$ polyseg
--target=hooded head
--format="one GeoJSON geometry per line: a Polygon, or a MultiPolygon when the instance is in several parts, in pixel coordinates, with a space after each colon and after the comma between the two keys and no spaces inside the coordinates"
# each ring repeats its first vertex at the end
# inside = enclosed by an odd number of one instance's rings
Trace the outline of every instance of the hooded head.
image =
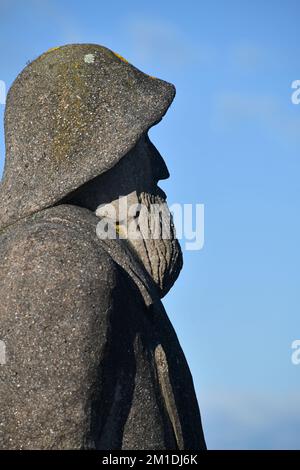
{"type": "MultiPolygon", "coordinates": [[[[139,237],[127,236],[129,243],[157,286],[162,297],[168,291],[177,277],[182,265],[181,252],[163,193],[156,185],[157,181],[168,176],[168,171],[161,156],[147,137],[148,129],[162,119],[174,97],[175,91],[173,85],[146,75],[131,65],[120,56],[101,46],[84,44],[80,45],[69,45],[48,51],[26,67],[17,78],[8,93],[5,117],[6,160],[3,180],[0,189],[0,229],[7,227],[26,217],[51,206],[67,202],[94,210],[104,203],[116,204],[116,199],[123,193],[132,204],[142,204],[147,210],[157,206],[161,209],[157,222],[159,228],[167,225],[170,229],[170,235],[166,241],[159,231],[151,229],[149,238],[145,233],[152,223],[151,211],[132,216],[139,229],[139,237]]],[[[100,209],[97,214],[104,217],[100,209]]]]}
{"type": "Polygon", "coordinates": [[[3,179],[0,188],[0,228],[4,228],[29,215],[54,205],[81,186],[115,166],[137,143],[150,127],[160,121],[174,98],[175,92],[174,86],[161,80],[152,78],[137,69],[117,54],[104,47],[90,44],[68,45],[50,50],[29,64],[16,79],[8,93],[5,114],[6,159],[3,179]]]}

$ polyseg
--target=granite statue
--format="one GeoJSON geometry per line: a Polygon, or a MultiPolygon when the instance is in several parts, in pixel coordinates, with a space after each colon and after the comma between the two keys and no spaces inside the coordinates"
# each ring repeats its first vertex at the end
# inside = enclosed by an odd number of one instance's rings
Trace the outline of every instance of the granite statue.
{"type": "Polygon", "coordinates": [[[28,65],[15,80],[7,96],[5,118],[6,162],[0,189],[0,339],[5,344],[6,362],[0,366],[0,449],[90,449],[201,450],[206,448],[197,400],[189,367],[174,330],[161,301],[177,279],[182,266],[182,255],[166,202],[166,196],[156,183],[169,176],[165,161],[148,137],[148,130],[163,118],[175,95],[174,86],[162,80],[148,76],[105,47],[91,44],[73,44],[49,50],[28,65]],[[148,213],[139,208],[150,208],[158,206],[158,231],[167,226],[170,237],[154,236],[148,213]],[[125,226],[120,200],[137,209],[126,214],[139,236],[125,226]],[[115,216],[109,214],[113,207],[115,216]],[[107,236],[115,230],[115,236],[107,236]]]}

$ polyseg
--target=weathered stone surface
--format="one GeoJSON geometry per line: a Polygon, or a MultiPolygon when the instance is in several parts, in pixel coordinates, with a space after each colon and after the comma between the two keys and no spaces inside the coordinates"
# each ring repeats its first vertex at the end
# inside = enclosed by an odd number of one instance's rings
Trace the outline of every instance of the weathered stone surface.
{"type": "MultiPolygon", "coordinates": [[[[95,235],[96,217],[85,209],[62,205],[39,213],[14,226],[1,237],[0,252],[2,262],[0,275],[1,319],[1,335],[7,346],[7,364],[0,367],[1,409],[0,448],[64,449],[73,448],[124,449],[202,449],[204,444],[198,407],[189,370],[175,333],[158,298],[147,308],[139,288],[124,269],[113,260],[118,257],[113,248],[109,255],[95,235]]],[[[150,279],[141,282],[152,297],[150,279]]]]}
{"type": "MultiPolygon", "coordinates": [[[[147,241],[143,237],[140,244],[131,239],[100,240],[95,229],[100,219],[94,213],[99,204],[113,202],[121,192],[129,199],[164,202],[163,192],[157,187],[157,180],[169,176],[164,162],[146,135],[147,129],[162,117],[174,96],[174,86],[145,75],[106,49],[95,45],[71,45],[46,53],[26,68],[17,79],[9,94],[6,115],[7,160],[0,196],[0,339],[6,345],[6,364],[0,364],[0,449],[205,449],[199,410],[190,372],[176,335],[160,300],[176,279],[182,266],[181,250],[173,232],[170,240],[147,241]]],[[[145,218],[140,224],[141,233],[149,221],[145,218]]]]}
{"type": "Polygon", "coordinates": [[[7,225],[27,215],[52,205],[76,188],[114,166],[136,143],[143,133],[163,117],[174,97],[175,91],[174,86],[161,80],[152,78],[140,71],[106,48],[97,45],[79,44],[65,46],[47,52],[28,65],[17,78],[8,93],[5,120],[7,157],[4,176],[0,189],[0,221],[2,226],[7,225]]]}

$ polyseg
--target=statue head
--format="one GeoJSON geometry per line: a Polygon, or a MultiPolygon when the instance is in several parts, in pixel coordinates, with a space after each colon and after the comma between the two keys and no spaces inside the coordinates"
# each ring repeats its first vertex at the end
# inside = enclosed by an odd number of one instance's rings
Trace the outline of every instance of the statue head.
{"type": "MultiPolygon", "coordinates": [[[[0,189],[0,228],[4,228],[27,216],[49,207],[65,202],[84,206],[96,212],[99,217],[103,217],[103,208],[109,204],[116,205],[120,195],[125,197],[129,206],[137,202],[149,208],[156,203],[162,208],[160,223],[169,223],[172,235],[167,239],[142,236],[138,239],[128,235],[128,240],[164,295],[177,277],[182,262],[179,245],[175,238],[172,221],[168,216],[164,194],[157,186],[158,180],[168,177],[168,171],[162,158],[148,138],[148,130],[162,119],[176,94],[174,86],[166,82],[146,75],[117,54],[102,46],[87,44],[75,44],[52,49],[39,57],[28,65],[15,80],[7,96],[5,118],[6,162],[0,189]]],[[[143,235],[150,220],[140,213],[138,228],[143,235]]],[[[118,212],[115,223],[121,228],[118,212]]]]}
{"type": "Polygon", "coordinates": [[[153,279],[158,289],[159,294],[162,298],[169,290],[177,278],[182,266],[182,255],[179,243],[176,238],[172,217],[166,202],[166,193],[157,185],[158,181],[169,177],[169,173],[163,158],[150,140],[147,134],[143,134],[137,143],[113,168],[77,189],[76,191],[68,195],[62,202],[87,208],[96,213],[100,221],[97,233],[100,238],[122,238],[126,240],[153,279]]]}

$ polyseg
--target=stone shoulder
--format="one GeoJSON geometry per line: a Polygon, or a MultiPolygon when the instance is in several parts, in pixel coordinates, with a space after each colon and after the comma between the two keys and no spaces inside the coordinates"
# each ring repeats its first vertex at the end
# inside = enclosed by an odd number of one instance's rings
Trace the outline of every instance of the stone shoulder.
{"type": "Polygon", "coordinates": [[[49,282],[54,278],[67,277],[70,282],[79,278],[87,283],[93,281],[92,277],[102,279],[113,285],[115,281],[117,267],[115,263],[101,246],[96,235],[97,218],[89,211],[73,206],[57,206],[43,211],[15,225],[1,235],[1,256],[3,273],[9,269],[25,271],[39,269],[41,278],[47,276],[49,282]]]}

